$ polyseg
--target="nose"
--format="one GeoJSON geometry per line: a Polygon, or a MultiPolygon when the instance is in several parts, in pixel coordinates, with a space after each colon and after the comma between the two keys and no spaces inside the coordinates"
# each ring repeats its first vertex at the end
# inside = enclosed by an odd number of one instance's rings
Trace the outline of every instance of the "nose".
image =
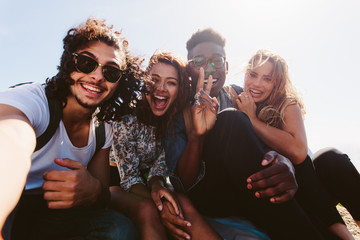
{"type": "Polygon", "coordinates": [[[156,84],[156,89],[160,91],[166,91],[165,81],[158,81],[156,84]]]}
{"type": "Polygon", "coordinates": [[[91,74],[91,78],[95,80],[96,81],[104,81],[104,78],[102,69],[102,65],[100,63],[96,70],[91,73],[89,74],[91,74]]]}
{"type": "Polygon", "coordinates": [[[215,72],[215,68],[212,66],[210,61],[208,61],[207,66],[206,64],[204,71],[205,69],[205,78],[206,80],[209,76],[210,75],[214,72],[215,72]]]}
{"type": "Polygon", "coordinates": [[[259,85],[261,81],[261,78],[259,77],[257,77],[253,79],[253,84],[255,85],[259,85]]]}

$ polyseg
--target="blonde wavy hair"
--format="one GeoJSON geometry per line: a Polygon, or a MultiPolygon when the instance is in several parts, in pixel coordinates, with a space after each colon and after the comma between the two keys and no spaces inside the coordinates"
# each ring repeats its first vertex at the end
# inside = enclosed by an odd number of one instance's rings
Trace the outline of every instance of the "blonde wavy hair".
{"type": "Polygon", "coordinates": [[[284,111],[287,106],[294,104],[298,104],[304,117],[305,113],[305,109],[303,103],[295,89],[290,79],[288,72],[288,67],[286,61],[280,56],[276,53],[272,52],[268,50],[258,50],[250,59],[245,69],[245,73],[246,75],[255,69],[261,66],[267,62],[271,62],[273,64],[272,77],[272,81],[274,81],[274,87],[271,93],[267,99],[262,102],[256,103],[257,107],[256,114],[259,119],[267,124],[277,128],[281,128],[282,124],[284,124],[284,111]]]}

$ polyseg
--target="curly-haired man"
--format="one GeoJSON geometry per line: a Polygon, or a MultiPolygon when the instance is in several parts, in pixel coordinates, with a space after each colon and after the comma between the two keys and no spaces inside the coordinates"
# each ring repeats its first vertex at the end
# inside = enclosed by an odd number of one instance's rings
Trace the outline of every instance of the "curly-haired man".
{"type": "Polygon", "coordinates": [[[7,193],[7,197],[1,200],[1,208],[0,225],[15,205],[25,184],[25,188],[18,205],[12,215],[11,239],[71,239],[81,237],[85,239],[130,239],[136,234],[130,221],[121,214],[105,210],[110,196],[108,187],[109,183],[108,157],[112,139],[111,128],[107,121],[130,112],[135,105],[142,75],[140,68],[141,60],[130,55],[127,48],[128,43],[120,34],[102,20],[89,18],[86,22],[75,28],[70,29],[64,39],[64,49],[57,75],[47,80],[46,85],[38,84],[26,84],[0,93],[0,137],[2,158],[0,162],[1,176],[0,191],[7,193]],[[51,138],[41,149],[33,152],[37,139],[47,128],[51,120],[48,99],[55,99],[59,104],[62,111],[61,121],[51,138]],[[105,132],[105,140],[103,146],[97,151],[95,129],[99,123],[104,122],[105,132]]]}

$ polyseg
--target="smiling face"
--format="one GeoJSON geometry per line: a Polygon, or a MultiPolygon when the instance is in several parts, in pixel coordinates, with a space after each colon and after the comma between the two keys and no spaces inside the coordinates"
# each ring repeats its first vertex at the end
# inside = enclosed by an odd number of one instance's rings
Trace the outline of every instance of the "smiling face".
{"type": "Polygon", "coordinates": [[[83,47],[77,50],[76,53],[84,55],[90,57],[98,62],[102,66],[99,66],[92,72],[87,74],[79,71],[75,71],[70,74],[70,77],[74,80],[74,84],[70,86],[70,90],[71,94],[68,98],[75,98],[78,104],[85,108],[93,109],[100,105],[104,101],[111,97],[117,86],[119,81],[113,83],[106,81],[103,75],[102,67],[106,65],[121,69],[122,55],[120,51],[102,42],[91,42],[83,47]]]}
{"type": "Polygon", "coordinates": [[[151,70],[149,72],[153,82],[154,82],[153,91],[146,95],[146,98],[154,115],[156,116],[160,116],[164,115],[176,99],[178,93],[179,83],[179,78],[178,73],[175,67],[169,64],[163,63],[160,62],[152,66],[151,70]]]}
{"type": "MultiPolygon", "coordinates": [[[[193,48],[189,51],[188,55],[189,61],[197,57],[202,57],[208,60],[204,67],[205,75],[205,83],[211,74],[213,78],[213,84],[210,93],[211,97],[217,97],[226,80],[226,76],[228,68],[228,63],[224,60],[224,64],[220,67],[215,67],[213,63],[208,59],[216,59],[216,57],[222,57],[225,59],[225,53],[224,48],[217,44],[213,42],[203,42],[198,44],[193,48]]],[[[199,75],[199,68],[195,66],[191,61],[188,66],[189,68],[189,73],[191,77],[193,85],[196,87],[199,75]]]]}
{"type": "Polygon", "coordinates": [[[248,69],[245,77],[244,84],[244,89],[247,93],[251,95],[256,103],[265,101],[270,95],[274,89],[275,83],[274,79],[272,79],[273,66],[272,62],[267,61],[263,64],[253,69],[248,69]]]}

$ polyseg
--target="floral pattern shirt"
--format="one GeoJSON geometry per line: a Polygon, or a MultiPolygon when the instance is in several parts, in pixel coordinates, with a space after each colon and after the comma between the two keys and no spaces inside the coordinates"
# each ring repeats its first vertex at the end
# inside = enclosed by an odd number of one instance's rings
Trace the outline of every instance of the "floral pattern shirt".
{"type": "Polygon", "coordinates": [[[110,162],[113,163],[115,162],[118,168],[120,177],[120,186],[127,191],[135,184],[141,183],[146,185],[146,181],[150,179],[154,176],[160,176],[164,177],[168,176],[168,171],[165,160],[165,153],[159,141],[156,141],[155,132],[155,128],[139,122],[136,116],[130,115],[125,115],[120,122],[112,122],[113,134],[113,144],[110,153],[110,162]]]}

